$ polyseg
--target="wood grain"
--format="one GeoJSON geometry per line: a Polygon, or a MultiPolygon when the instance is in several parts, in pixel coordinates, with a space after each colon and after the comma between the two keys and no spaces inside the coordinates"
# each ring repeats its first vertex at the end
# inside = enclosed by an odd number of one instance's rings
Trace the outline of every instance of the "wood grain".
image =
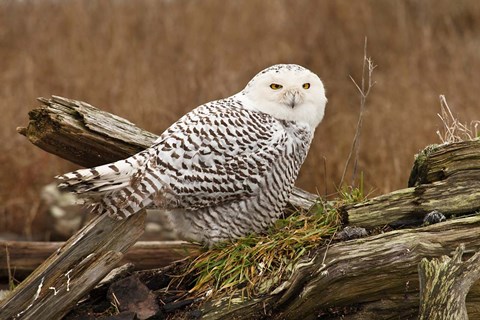
{"type": "MultiPolygon", "coordinates": [[[[271,319],[317,319],[317,315],[323,315],[327,319],[416,319],[419,307],[419,288],[418,265],[423,258],[431,258],[446,255],[452,255],[459,243],[465,243],[466,252],[474,252],[480,250],[480,215],[432,225],[421,228],[400,230],[356,240],[347,241],[320,248],[312,260],[301,263],[291,277],[278,287],[275,293],[242,302],[238,299],[229,297],[212,301],[203,308],[203,319],[254,319],[270,314],[274,315],[271,319]],[[334,317],[335,311],[339,314],[338,318],[334,317]]],[[[467,301],[468,312],[471,319],[479,319],[480,285],[476,283],[469,294],[467,301]]]]}

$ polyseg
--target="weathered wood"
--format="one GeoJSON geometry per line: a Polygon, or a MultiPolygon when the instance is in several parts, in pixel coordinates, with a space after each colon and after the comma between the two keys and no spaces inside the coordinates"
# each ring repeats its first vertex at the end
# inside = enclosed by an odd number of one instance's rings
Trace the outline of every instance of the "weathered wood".
{"type": "Polygon", "coordinates": [[[447,217],[454,215],[459,215],[473,213],[480,210],[480,167],[475,170],[469,170],[460,172],[442,181],[419,185],[414,187],[399,190],[380,196],[373,198],[361,203],[341,208],[347,224],[360,227],[371,228],[385,225],[389,225],[395,228],[422,224],[424,218],[426,214],[434,210],[440,211],[447,217]]]}
{"type": "Polygon", "coordinates": [[[433,145],[423,150],[415,156],[415,161],[408,183],[408,187],[411,187],[443,180],[460,172],[480,169],[480,138],[472,141],[464,141],[455,143],[439,145],[433,145]]]}
{"type": "Polygon", "coordinates": [[[445,256],[429,260],[424,258],[419,265],[420,291],[420,309],[419,320],[441,320],[445,319],[468,320],[468,315],[465,300],[470,288],[480,277],[480,252],[475,253],[471,258],[463,263],[462,258],[466,247],[462,244],[457,249],[452,258],[445,256]]]}
{"type": "Polygon", "coordinates": [[[58,319],[67,313],[71,307],[117,265],[130,246],[134,244],[143,232],[145,216],[145,211],[126,219],[119,221],[114,220],[105,215],[95,217],[74,236],[55,252],[11,293],[8,298],[0,303],[0,319],[58,319]]]}
{"type": "MultiPolygon", "coordinates": [[[[365,238],[334,244],[320,249],[312,261],[300,264],[292,277],[276,289],[272,294],[241,302],[240,299],[227,297],[209,302],[203,309],[203,319],[254,319],[266,314],[273,315],[272,319],[316,319],[320,313],[329,319],[336,319],[335,312],[340,313],[337,319],[415,319],[418,313],[419,303],[419,294],[418,265],[422,258],[430,258],[451,254],[462,241],[469,252],[480,250],[480,215],[437,224],[423,228],[399,230],[365,238]]],[[[477,306],[480,299],[480,284],[476,283],[468,296],[467,306],[471,319],[480,319],[480,311],[477,306]]]]}
{"type": "Polygon", "coordinates": [[[30,121],[26,128],[18,128],[17,131],[28,138],[35,145],[48,152],[83,166],[94,166],[118,160],[138,152],[153,144],[157,136],[139,128],[127,120],[100,110],[84,102],[54,96],[50,99],[38,98],[45,105],[29,112],[30,121]]]}
{"type": "MultiPolygon", "coordinates": [[[[184,258],[188,256],[193,256],[198,255],[201,250],[199,245],[182,241],[141,241],[134,244],[123,257],[120,264],[131,262],[135,264],[135,270],[158,268],[168,265],[173,262],[184,258]]],[[[8,272],[7,255],[9,258],[9,263],[15,278],[17,274],[29,274],[50,256],[54,252],[63,246],[65,242],[50,242],[0,241],[0,250],[3,252],[0,255],[0,277],[4,277],[8,276],[8,272]]]]}
{"type": "Polygon", "coordinates": [[[450,144],[429,146],[416,156],[416,160],[409,179],[409,188],[399,190],[370,199],[364,202],[351,206],[346,206],[342,208],[344,218],[347,224],[369,228],[377,227],[383,225],[389,225],[394,228],[417,225],[421,224],[426,214],[434,210],[441,212],[447,217],[454,215],[459,215],[473,213],[480,210],[480,139],[472,141],[466,141],[450,144]]]}

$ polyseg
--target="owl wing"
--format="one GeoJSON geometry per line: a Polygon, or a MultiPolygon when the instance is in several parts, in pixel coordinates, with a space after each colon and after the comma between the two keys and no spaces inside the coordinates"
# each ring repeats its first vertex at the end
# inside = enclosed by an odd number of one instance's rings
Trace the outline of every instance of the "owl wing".
{"type": "Polygon", "coordinates": [[[162,179],[167,180],[169,190],[167,194],[169,206],[193,209],[220,204],[226,202],[238,200],[256,194],[260,183],[282,151],[281,141],[285,134],[279,127],[278,121],[267,115],[228,105],[224,102],[211,103],[193,113],[188,114],[163,134],[151,150],[151,157],[157,161],[157,168],[167,168],[162,179]]]}
{"type": "Polygon", "coordinates": [[[153,146],[129,158],[91,169],[83,169],[57,177],[60,181],[59,188],[68,191],[72,191],[93,201],[95,208],[114,216],[126,217],[147,206],[193,209],[218,205],[226,202],[239,200],[256,194],[261,182],[275,161],[283,152],[288,138],[280,122],[265,114],[245,109],[238,102],[231,98],[208,103],[189,112],[162,134],[153,146]]]}

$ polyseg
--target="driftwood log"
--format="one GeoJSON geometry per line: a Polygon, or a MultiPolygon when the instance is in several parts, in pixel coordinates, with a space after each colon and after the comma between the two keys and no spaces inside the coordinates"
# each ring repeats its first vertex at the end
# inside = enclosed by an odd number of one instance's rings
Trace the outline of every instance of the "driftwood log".
{"type": "MultiPolygon", "coordinates": [[[[293,276],[277,289],[274,294],[228,306],[231,301],[227,298],[223,301],[216,301],[202,309],[205,319],[249,319],[271,314],[273,319],[316,319],[320,315],[327,319],[414,319],[418,316],[419,302],[419,288],[418,265],[423,258],[429,258],[452,254],[460,242],[464,243],[466,248],[478,250],[480,245],[478,234],[480,230],[480,216],[475,216],[421,228],[398,230],[375,236],[335,244],[321,249],[310,262],[306,262],[296,270],[293,276]]],[[[470,293],[467,308],[472,319],[480,319],[480,286],[476,285],[470,293]]]]}
{"type": "Polygon", "coordinates": [[[369,228],[379,226],[383,224],[395,227],[413,226],[421,224],[426,213],[436,210],[448,217],[476,212],[480,206],[480,139],[472,141],[467,141],[445,145],[428,147],[417,156],[409,181],[409,188],[403,189],[371,199],[365,202],[351,206],[344,207],[345,218],[348,224],[369,228]]]}
{"type": "MultiPolygon", "coordinates": [[[[280,319],[316,319],[318,315],[326,318],[363,319],[416,318],[419,308],[419,284],[417,267],[422,258],[431,258],[452,254],[462,242],[468,252],[479,251],[480,217],[475,215],[424,227],[393,231],[382,234],[335,244],[320,249],[311,260],[301,263],[291,277],[269,295],[244,301],[233,299],[212,301],[202,306],[203,317],[207,319],[250,319],[268,316],[280,319]]],[[[426,213],[435,210],[447,216],[473,215],[480,210],[480,169],[478,149],[480,144],[478,140],[464,143],[432,147],[422,153],[414,167],[408,188],[372,199],[364,203],[341,208],[344,224],[375,229],[381,228],[387,225],[395,228],[407,226],[420,226],[426,213]]],[[[92,166],[120,159],[139,151],[152,143],[157,136],[137,128],[128,121],[101,111],[85,103],[58,97],[40,100],[45,106],[30,112],[30,122],[27,128],[19,128],[19,132],[42,149],[84,166],[92,166]]],[[[480,318],[480,286],[474,283],[467,299],[467,309],[471,318],[480,318]]],[[[292,205],[309,208],[315,196],[296,188],[291,200],[292,205]]]]}

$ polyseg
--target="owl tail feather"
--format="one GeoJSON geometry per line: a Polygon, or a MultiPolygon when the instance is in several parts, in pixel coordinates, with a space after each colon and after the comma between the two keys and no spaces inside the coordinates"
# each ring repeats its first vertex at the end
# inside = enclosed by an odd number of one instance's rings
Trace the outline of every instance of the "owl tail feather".
{"type": "Polygon", "coordinates": [[[125,160],[121,160],[114,163],[104,165],[92,168],[82,169],[54,177],[59,182],[58,187],[61,191],[70,192],[88,197],[102,194],[120,189],[129,185],[130,180],[135,172],[132,166],[125,160]]]}
{"type": "Polygon", "coordinates": [[[148,178],[148,174],[137,168],[145,168],[146,158],[139,154],[132,157],[112,163],[92,168],[82,169],[54,177],[58,182],[57,188],[62,192],[74,193],[79,198],[79,202],[87,205],[92,212],[103,214],[107,214],[116,219],[123,219],[139,211],[152,203],[151,196],[157,189],[145,187],[145,178],[148,178]]]}

